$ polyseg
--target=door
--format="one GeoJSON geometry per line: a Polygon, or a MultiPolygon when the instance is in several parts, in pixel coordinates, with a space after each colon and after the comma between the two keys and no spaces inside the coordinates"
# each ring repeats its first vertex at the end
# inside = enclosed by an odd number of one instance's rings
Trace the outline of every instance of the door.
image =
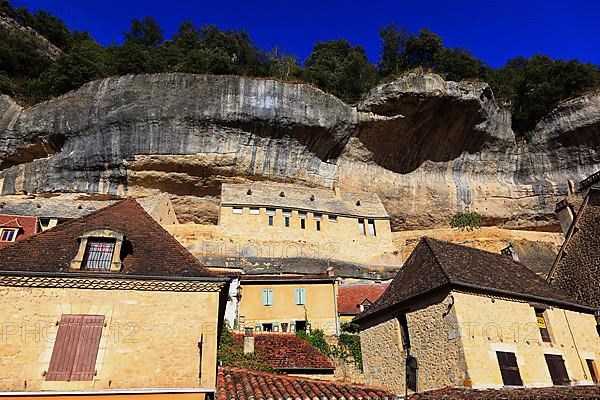
{"type": "Polygon", "coordinates": [[[569,385],[570,382],[563,358],[559,355],[552,355],[546,354],[545,357],[552,380],[554,385],[569,385]]]}

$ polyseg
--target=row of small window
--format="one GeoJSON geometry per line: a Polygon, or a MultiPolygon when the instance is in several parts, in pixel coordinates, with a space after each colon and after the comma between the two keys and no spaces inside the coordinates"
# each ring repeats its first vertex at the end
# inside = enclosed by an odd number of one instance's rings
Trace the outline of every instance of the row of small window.
{"type": "MultiPolygon", "coordinates": [[[[503,382],[507,386],[523,386],[523,382],[521,376],[515,353],[497,351],[496,353],[503,382]]],[[[554,385],[569,385],[570,381],[564,360],[561,355],[551,354],[544,354],[545,359],[552,381],[554,385]]],[[[586,364],[592,380],[595,384],[599,383],[598,376],[594,360],[590,359],[586,359],[586,364]]]]}
{"type": "MultiPolygon", "coordinates": [[[[370,236],[376,236],[376,231],[374,219],[367,219],[367,222],[365,226],[365,219],[359,217],[358,222],[359,235],[367,235],[367,231],[370,236]]],[[[298,216],[300,220],[300,229],[306,229],[306,221],[308,217],[308,213],[303,211],[298,211],[298,216]]],[[[290,218],[292,215],[292,210],[288,209],[283,209],[282,214],[284,218],[284,227],[290,227],[290,218]]],[[[268,226],[274,226],[274,217],[276,214],[276,209],[271,208],[267,208],[266,213],[268,217],[268,226]]],[[[313,218],[315,221],[315,229],[320,232],[321,229],[322,213],[313,213],[313,218]]],[[[260,215],[260,208],[256,207],[249,207],[249,215],[260,215]]],[[[233,207],[233,214],[243,214],[243,207],[233,207]]],[[[337,222],[337,215],[328,215],[327,217],[329,222],[337,222]]]]}
{"type": "Polygon", "coordinates": [[[310,330],[310,325],[304,320],[298,320],[290,323],[286,322],[271,322],[258,324],[253,328],[257,332],[281,332],[285,333],[290,332],[300,332],[310,330]]]}
{"type": "MultiPolygon", "coordinates": [[[[274,292],[272,288],[264,288],[262,291],[262,302],[263,306],[272,306],[274,299],[274,292]]],[[[295,288],[294,293],[294,305],[306,305],[306,292],[305,288],[295,288]]]]}

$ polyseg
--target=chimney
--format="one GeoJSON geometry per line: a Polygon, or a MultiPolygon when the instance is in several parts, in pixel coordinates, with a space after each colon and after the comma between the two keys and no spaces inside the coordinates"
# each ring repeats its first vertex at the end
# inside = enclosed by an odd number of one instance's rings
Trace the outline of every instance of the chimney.
{"type": "Polygon", "coordinates": [[[574,219],[574,214],[572,205],[571,205],[566,198],[557,204],[555,211],[555,213],[558,219],[564,236],[566,235],[574,219]]]}
{"type": "Polygon", "coordinates": [[[249,327],[247,327],[246,329],[245,327],[244,342],[244,354],[250,354],[254,353],[255,342],[255,338],[253,335],[253,328],[249,327]]]}

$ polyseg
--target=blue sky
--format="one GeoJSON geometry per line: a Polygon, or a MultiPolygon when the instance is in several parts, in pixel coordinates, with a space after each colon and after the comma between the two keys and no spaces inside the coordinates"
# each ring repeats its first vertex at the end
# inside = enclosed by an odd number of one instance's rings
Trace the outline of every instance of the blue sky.
{"type": "Polygon", "coordinates": [[[370,59],[376,62],[380,51],[379,28],[391,22],[412,32],[426,27],[442,36],[447,46],[466,48],[493,67],[501,66],[509,59],[521,55],[527,57],[537,53],[547,54],[554,58],[573,59],[600,64],[600,1],[513,0],[409,0],[333,1],[257,0],[252,1],[226,0],[12,0],[13,6],[26,6],[32,10],[45,9],[61,18],[72,29],[88,31],[97,40],[105,45],[122,42],[124,31],[128,30],[131,19],[151,15],[160,23],[167,38],[175,31],[180,22],[189,19],[198,24],[215,24],[221,28],[246,29],[255,43],[266,50],[277,46],[304,59],[317,41],[345,38],[353,44],[364,46],[370,59]]]}

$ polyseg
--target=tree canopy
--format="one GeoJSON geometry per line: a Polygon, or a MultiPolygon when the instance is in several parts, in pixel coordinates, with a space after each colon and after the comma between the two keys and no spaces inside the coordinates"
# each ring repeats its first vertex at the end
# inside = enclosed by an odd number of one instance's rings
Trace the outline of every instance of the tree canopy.
{"type": "Polygon", "coordinates": [[[514,130],[528,138],[538,121],[562,100],[600,87],[600,70],[597,65],[571,60],[554,60],[544,55],[536,55],[530,58],[516,57],[499,68],[490,68],[466,49],[446,47],[440,36],[424,28],[415,34],[393,24],[380,28],[381,48],[377,64],[370,62],[363,47],[343,39],[318,42],[303,63],[294,55],[277,48],[267,51],[255,46],[246,30],[222,30],[214,25],[197,26],[191,21],[184,21],[170,38],[165,38],[161,26],[151,17],[132,20],[129,31],[123,33],[124,43],[103,47],[85,32],[70,31],[61,20],[44,11],[32,14],[25,8],[13,8],[8,0],[0,0],[0,14],[13,19],[20,24],[34,29],[63,52],[58,58],[50,57],[35,37],[0,26],[0,93],[9,94],[24,104],[33,104],[77,88],[90,80],[131,73],[183,72],[189,73],[232,74],[254,77],[272,77],[285,80],[309,82],[347,102],[354,103],[378,82],[390,80],[416,68],[439,73],[444,79],[458,81],[468,79],[484,80],[490,84],[499,104],[512,110],[514,130]]]}

